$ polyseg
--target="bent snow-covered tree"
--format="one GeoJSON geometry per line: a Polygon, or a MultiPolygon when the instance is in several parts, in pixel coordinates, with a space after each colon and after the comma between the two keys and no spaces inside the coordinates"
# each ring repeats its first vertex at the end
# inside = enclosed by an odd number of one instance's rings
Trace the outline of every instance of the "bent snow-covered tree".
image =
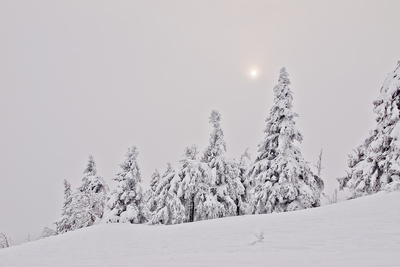
{"type": "Polygon", "coordinates": [[[97,174],[96,165],[93,157],[89,154],[89,161],[83,173],[85,175],[82,179],[82,185],[74,192],[72,192],[71,187],[67,180],[64,180],[64,202],[62,210],[61,220],[55,223],[57,227],[56,229],[57,233],[63,233],[90,226],[98,222],[102,219],[105,206],[105,202],[107,197],[108,187],[102,177],[97,174]]]}
{"type": "Polygon", "coordinates": [[[58,232],[48,227],[45,227],[42,232],[39,238],[39,239],[43,239],[48,237],[58,235],[58,232]]]}
{"type": "Polygon", "coordinates": [[[82,184],[78,190],[89,198],[91,203],[90,212],[98,219],[102,219],[105,205],[107,199],[108,187],[103,178],[97,174],[96,164],[94,160],[92,155],[89,155],[89,160],[86,168],[83,173],[85,175],[82,180],[82,184]]]}
{"type": "Polygon", "coordinates": [[[223,205],[217,201],[217,197],[211,192],[212,187],[215,183],[209,167],[206,163],[200,161],[197,157],[198,152],[196,146],[186,148],[184,157],[181,161],[181,167],[174,177],[171,182],[174,186],[172,190],[177,192],[177,195],[181,200],[185,208],[185,221],[190,222],[216,218],[221,217],[221,213],[223,209],[223,205]]]}
{"type": "Polygon", "coordinates": [[[320,206],[320,196],[324,186],[322,180],[317,176],[313,174],[309,166],[302,156],[299,148],[294,145],[294,140],[302,142],[302,136],[295,126],[294,118],[298,115],[292,111],[292,102],[293,98],[291,89],[289,88],[290,82],[285,68],[280,69],[280,75],[278,83],[274,88],[274,104],[270,111],[270,115],[266,120],[265,136],[263,141],[259,144],[258,155],[254,162],[249,168],[249,174],[255,185],[253,200],[253,213],[263,213],[282,212],[314,207],[320,206]]]}
{"type": "Polygon", "coordinates": [[[147,204],[148,211],[151,213],[154,212],[157,206],[157,203],[155,199],[156,195],[156,190],[161,178],[160,175],[160,174],[157,169],[156,169],[154,173],[152,174],[150,182],[150,189],[146,191],[145,196],[144,194],[145,201],[147,204]]]}
{"type": "Polygon", "coordinates": [[[141,180],[141,176],[137,160],[138,152],[136,147],[130,147],[128,150],[125,161],[120,166],[122,171],[113,179],[118,182],[115,190],[112,193],[106,205],[106,222],[110,222],[133,223],[138,224],[146,222],[147,218],[147,211],[144,199],[142,193],[141,180]]]}
{"type": "Polygon", "coordinates": [[[169,163],[166,171],[160,179],[154,192],[154,201],[156,204],[155,209],[151,215],[150,224],[177,224],[185,222],[185,208],[181,200],[178,195],[178,189],[180,180],[180,176],[174,177],[178,172],[173,169],[170,163],[169,163]]]}
{"type": "Polygon", "coordinates": [[[384,189],[392,190],[395,189],[400,190],[400,91],[400,65],[398,65],[394,71],[387,76],[380,91],[378,98],[373,102],[377,125],[368,138],[357,148],[353,154],[349,155],[348,164],[350,170],[346,176],[338,179],[340,185],[340,189],[348,188],[352,194],[352,198],[372,194],[384,189]]]}
{"type": "Polygon", "coordinates": [[[245,190],[241,180],[239,164],[232,160],[225,158],[226,144],[224,140],[224,135],[220,125],[221,116],[219,112],[213,109],[209,121],[213,127],[213,131],[210,136],[209,144],[203,155],[202,161],[206,163],[210,167],[214,182],[216,183],[212,186],[218,201],[222,204],[220,213],[221,217],[238,215],[245,212],[246,208],[246,204],[242,201],[244,198],[245,190]]]}

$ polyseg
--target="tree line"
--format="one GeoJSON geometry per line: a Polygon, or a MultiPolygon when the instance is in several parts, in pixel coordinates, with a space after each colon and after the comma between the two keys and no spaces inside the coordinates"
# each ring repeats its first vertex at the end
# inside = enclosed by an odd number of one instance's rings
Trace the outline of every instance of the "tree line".
{"type": "MultiPolygon", "coordinates": [[[[110,191],[103,178],[97,174],[95,161],[91,155],[82,180],[82,185],[73,193],[68,182],[64,180],[64,202],[61,221],[57,222],[57,234],[92,225],[101,221],[109,223],[124,223],[175,224],[248,214],[266,214],[276,212],[286,212],[320,206],[324,183],[321,177],[321,153],[319,157],[318,170],[315,174],[303,157],[295,142],[301,142],[303,137],[296,127],[294,119],[298,116],[292,109],[293,94],[290,88],[289,76],[285,68],[281,68],[278,83],[274,88],[274,98],[264,131],[264,139],[259,143],[256,157],[252,162],[247,151],[237,160],[226,157],[226,145],[221,124],[221,115],[217,110],[212,110],[209,120],[213,130],[207,147],[201,154],[195,145],[186,148],[178,166],[174,168],[168,163],[165,171],[161,174],[156,170],[151,177],[150,188],[144,192],[141,185],[141,173],[137,162],[138,152],[136,147],[129,147],[125,160],[120,166],[121,170],[114,179],[117,183],[116,188],[110,191]]],[[[398,123],[400,115],[400,69],[398,65],[393,73],[389,74],[382,87],[378,99],[373,102],[377,125],[369,137],[349,157],[348,165],[350,169],[345,177],[338,178],[340,189],[348,188],[352,198],[372,194],[384,189],[391,190],[400,189],[400,124],[398,123]]]]}
{"type": "MultiPolygon", "coordinates": [[[[321,177],[321,151],[316,175],[303,157],[295,142],[301,142],[303,137],[296,127],[294,119],[298,116],[292,109],[293,96],[287,71],[281,68],[278,83],[274,88],[274,100],[266,121],[263,140],[259,143],[256,157],[252,162],[247,151],[238,159],[227,158],[223,131],[220,124],[222,115],[216,110],[212,110],[209,121],[213,128],[207,148],[201,154],[195,145],[186,148],[178,166],[174,167],[168,163],[165,171],[161,175],[157,170],[151,175],[150,188],[143,192],[141,174],[137,161],[139,153],[135,146],[128,148],[124,162],[120,164],[120,171],[113,179],[118,183],[112,191],[96,171],[96,163],[90,154],[81,186],[73,191],[69,182],[64,179],[64,201],[60,220],[55,223],[56,231],[46,228],[42,235],[46,236],[64,233],[103,222],[109,223],[160,224],[175,224],[248,214],[266,214],[276,212],[285,212],[316,207],[320,206],[324,183],[321,177]]],[[[400,190],[400,81],[400,63],[394,71],[388,75],[380,91],[380,96],[373,102],[377,125],[367,139],[349,155],[347,175],[338,179],[340,189],[348,188],[353,198],[375,193],[382,190],[400,190]]]]}

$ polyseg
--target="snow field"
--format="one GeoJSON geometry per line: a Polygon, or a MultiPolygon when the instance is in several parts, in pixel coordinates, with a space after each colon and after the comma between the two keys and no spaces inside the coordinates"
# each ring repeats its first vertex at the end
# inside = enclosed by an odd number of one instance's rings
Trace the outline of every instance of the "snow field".
{"type": "Polygon", "coordinates": [[[45,239],[0,250],[0,266],[8,267],[19,266],[53,266],[97,266],[217,266],[400,266],[400,192],[387,193],[382,192],[375,195],[317,208],[293,212],[262,215],[249,215],[167,226],[162,225],[158,226],[123,224],[103,224],[81,229],[45,239]]]}

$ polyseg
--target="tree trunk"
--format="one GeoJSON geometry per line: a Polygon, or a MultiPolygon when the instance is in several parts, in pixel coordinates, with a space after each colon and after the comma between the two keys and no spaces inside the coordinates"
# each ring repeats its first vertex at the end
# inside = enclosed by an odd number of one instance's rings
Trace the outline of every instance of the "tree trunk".
{"type": "Polygon", "coordinates": [[[189,206],[189,222],[193,222],[194,220],[194,195],[192,195],[189,201],[190,201],[189,206]]]}

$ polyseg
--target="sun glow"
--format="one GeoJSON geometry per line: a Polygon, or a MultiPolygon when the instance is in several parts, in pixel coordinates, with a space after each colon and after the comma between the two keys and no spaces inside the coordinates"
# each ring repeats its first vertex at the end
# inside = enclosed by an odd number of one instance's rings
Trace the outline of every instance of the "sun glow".
{"type": "Polygon", "coordinates": [[[250,71],[250,75],[252,78],[256,78],[257,77],[259,73],[257,69],[254,69],[250,71]]]}

